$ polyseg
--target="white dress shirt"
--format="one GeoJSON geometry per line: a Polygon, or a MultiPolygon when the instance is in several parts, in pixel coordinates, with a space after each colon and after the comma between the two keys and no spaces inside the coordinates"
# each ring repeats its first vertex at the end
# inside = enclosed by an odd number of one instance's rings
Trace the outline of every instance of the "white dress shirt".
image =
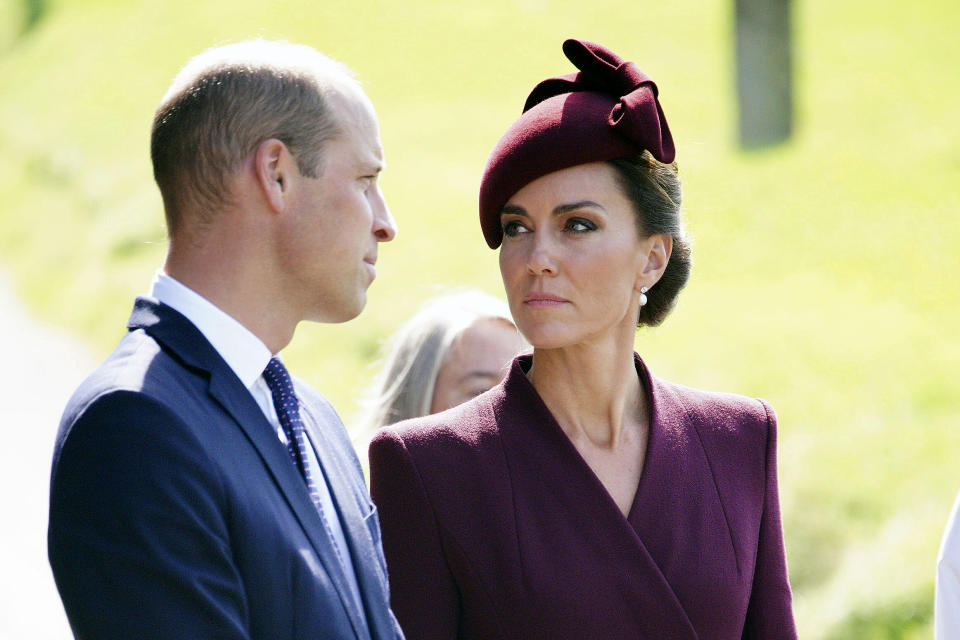
{"type": "Polygon", "coordinates": [[[935,640],[960,640],[960,493],[958,493],[944,533],[937,561],[935,600],[935,640]]]}
{"type": "MultiPolygon", "coordinates": [[[[150,297],[172,308],[190,320],[210,343],[249,391],[285,446],[288,440],[278,418],[273,402],[272,394],[262,374],[272,356],[269,349],[259,338],[240,323],[208,300],[165,273],[157,271],[152,283],[150,297]]],[[[316,483],[324,516],[329,526],[329,532],[339,549],[342,562],[355,597],[359,599],[359,589],[342,526],[331,496],[325,473],[318,474],[325,482],[316,483]]],[[[311,442],[306,463],[316,470],[323,471],[315,452],[316,443],[311,442]]]]}

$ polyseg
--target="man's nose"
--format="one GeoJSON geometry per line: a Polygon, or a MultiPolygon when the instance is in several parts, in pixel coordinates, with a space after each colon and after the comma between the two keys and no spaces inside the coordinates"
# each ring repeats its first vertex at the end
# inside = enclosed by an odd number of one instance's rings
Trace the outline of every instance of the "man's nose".
{"type": "Polygon", "coordinates": [[[396,236],[398,231],[396,223],[382,193],[378,187],[373,205],[374,213],[373,228],[373,232],[376,237],[378,242],[387,242],[393,240],[396,236]]]}

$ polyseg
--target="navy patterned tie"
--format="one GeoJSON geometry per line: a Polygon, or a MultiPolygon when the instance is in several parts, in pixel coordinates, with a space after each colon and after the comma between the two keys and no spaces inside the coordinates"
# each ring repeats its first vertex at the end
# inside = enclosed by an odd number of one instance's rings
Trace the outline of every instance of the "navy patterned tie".
{"type": "Polygon", "coordinates": [[[308,455],[308,443],[299,409],[299,403],[295,394],[291,379],[284,365],[276,358],[271,358],[263,374],[271,393],[279,421],[286,435],[288,453],[304,479],[311,498],[323,522],[338,559],[343,563],[339,549],[323,509],[317,482],[325,482],[312,468],[311,459],[308,455]]]}

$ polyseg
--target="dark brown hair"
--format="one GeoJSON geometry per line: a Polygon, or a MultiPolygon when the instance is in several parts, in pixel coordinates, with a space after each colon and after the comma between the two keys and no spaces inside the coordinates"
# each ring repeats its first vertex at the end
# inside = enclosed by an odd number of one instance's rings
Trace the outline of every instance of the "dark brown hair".
{"type": "Polygon", "coordinates": [[[638,325],[656,326],[662,323],[674,306],[679,293],[688,281],[692,265],[691,243],[684,230],[681,215],[681,186],[676,163],[665,164],[658,162],[647,150],[642,153],[607,161],[611,166],[624,193],[634,205],[639,233],[645,237],[655,234],[672,236],[672,251],[666,268],[660,279],[647,293],[647,303],[639,311],[638,325]]]}

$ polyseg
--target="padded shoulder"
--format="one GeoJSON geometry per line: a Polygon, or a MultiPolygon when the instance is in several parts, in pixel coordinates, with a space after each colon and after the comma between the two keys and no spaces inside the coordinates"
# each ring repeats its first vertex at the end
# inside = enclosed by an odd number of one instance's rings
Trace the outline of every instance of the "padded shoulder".
{"type": "Polygon", "coordinates": [[[68,401],[61,419],[57,441],[59,447],[73,425],[98,401],[116,392],[130,392],[146,399],[159,407],[164,407],[176,415],[180,407],[205,386],[203,377],[198,373],[186,370],[159,346],[157,342],[141,329],[127,333],[115,349],[100,366],[83,381],[68,401]]]}
{"type": "Polygon", "coordinates": [[[736,394],[702,390],[657,379],[654,383],[654,411],[664,409],[659,417],[667,424],[683,421],[696,427],[701,437],[721,443],[725,441],[743,446],[760,447],[761,451],[765,449],[770,430],[776,427],[776,419],[773,410],[765,401],[736,394]]]}
{"type": "Polygon", "coordinates": [[[502,394],[502,388],[495,388],[465,403],[439,413],[406,420],[389,427],[393,432],[405,442],[408,448],[430,448],[439,447],[449,450],[454,449],[463,450],[474,449],[492,444],[498,437],[498,428],[495,417],[494,408],[498,396],[502,394]]]}

